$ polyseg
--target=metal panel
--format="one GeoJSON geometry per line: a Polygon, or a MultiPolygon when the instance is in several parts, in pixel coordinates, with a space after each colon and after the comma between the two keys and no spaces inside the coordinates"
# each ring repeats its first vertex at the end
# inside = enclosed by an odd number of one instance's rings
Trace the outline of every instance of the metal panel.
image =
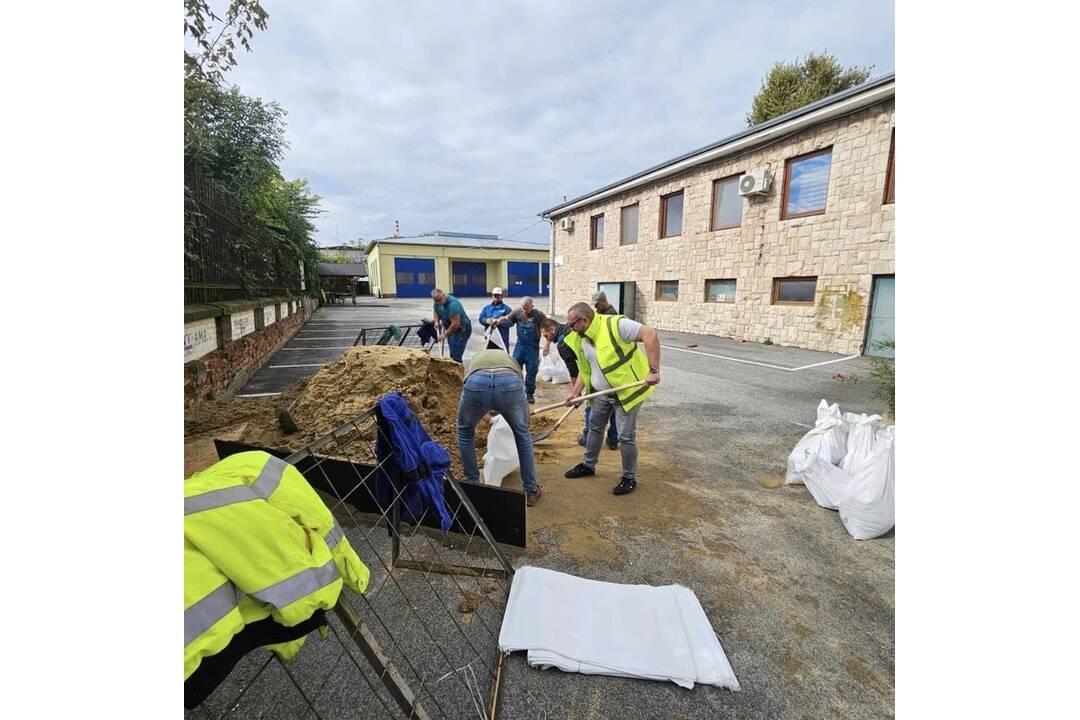
{"type": "Polygon", "coordinates": [[[431,258],[413,258],[395,257],[394,266],[398,297],[430,297],[430,293],[435,289],[435,260],[431,258]]]}
{"type": "Polygon", "coordinates": [[[536,262],[516,261],[509,261],[507,265],[508,280],[505,295],[509,297],[536,296],[540,295],[540,263],[536,262]]]}
{"type": "Polygon", "coordinates": [[[891,358],[896,356],[894,348],[875,349],[875,342],[890,339],[895,339],[895,276],[875,276],[873,285],[871,314],[864,349],[867,355],[891,358]]]}
{"type": "Polygon", "coordinates": [[[482,262],[473,262],[453,261],[452,266],[452,293],[458,297],[482,297],[487,295],[486,265],[482,262]]]}

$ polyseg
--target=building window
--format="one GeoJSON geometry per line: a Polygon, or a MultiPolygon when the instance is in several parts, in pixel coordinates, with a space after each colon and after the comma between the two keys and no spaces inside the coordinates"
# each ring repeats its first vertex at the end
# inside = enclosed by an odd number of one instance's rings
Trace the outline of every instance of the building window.
{"type": "Polygon", "coordinates": [[[741,175],[737,175],[727,178],[719,179],[713,182],[712,209],[710,231],[737,227],[741,224],[742,206],[741,198],[738,193],[738,186],[741,175]]]}
{"type": "Polygon", "coordinates": [[[681,235],[683,210],[683,191],[680,191],[661,197],[660,218],[660,237],[663,238],[681,235]]]}
{"type": "Polygon", "coordinates": [[[636,244],[638,241],[638,228],[639,206],[636,202],[635,204],[621,208],[620,225],[620,245],[636,244]]]}
{"type": "Polygon", "coordinates": [[[788,278],[774,278],[773,285],[772,304],[781,305],[813,306],[816,290],[816,277],[790,277],[788,278]]]}
{"type": "Polygon", "coordinates": [[[455,286],[464,285],[469,284],[469,275],[462,273],[460,274],[453,274],[453,282],[455,286]]]}
{"type": "Polygon", "coordinates": [[[399,284],[413,284],[413,274],[410,272],[396,272],[395,275],[396,282],[399,284]]]}
{"type": "Polygon", "coordinates": [[[705,282],[705,302],[720,303],[735,303],[736,279],[712,279],[705,282]]]}
{"type": "Polygon", "coordinates": [[[656,300],[663,301],[678,301],[678,288],[679,282],[677,281],[656,281],[656,300]]]}
{"type": "Polygon", "coordinates": [[[600,214],[591,218],[590,227],[590,249],[599,249],[603,248],[604,232],[604,215],[600,214]]]}
{"type": "Polygon", "coordinates": [[[895,127],[892,131],[887,171],[885,191],[883,204],[893,204],[895,201],[895,127]]]}
{"type": "Polygon", "coordinates": [[[785,170],[784,195],[782,205],[783,215],[781,219],[788,219],[823,214],[826,208],[828,185],[831,162],[831,147],[819,151],[788,159],[785,170]]]}
{"type": "Polygon", "coordinates": [[[417,273],[417,282],[420,284],[435,284],[435,273],[417,273]]]}

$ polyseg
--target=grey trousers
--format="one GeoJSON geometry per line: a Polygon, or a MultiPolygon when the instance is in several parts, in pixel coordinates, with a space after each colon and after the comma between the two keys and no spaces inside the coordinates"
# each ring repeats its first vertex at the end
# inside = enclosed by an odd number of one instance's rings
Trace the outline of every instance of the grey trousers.
{"type": "Polygon", "coordinates": [[[619,436],[622,465],[622,476],[629,478],[636,479],[638,460],[638,450],[635,439],[637,415],[642,405],[637,405],[627,413],[623,411],[617,399],[612,395],[605,395],[593,399],[583,464],[590,469],[595,469],[604,440],[605,431],[612,413],[614,414],[619,436]]]}

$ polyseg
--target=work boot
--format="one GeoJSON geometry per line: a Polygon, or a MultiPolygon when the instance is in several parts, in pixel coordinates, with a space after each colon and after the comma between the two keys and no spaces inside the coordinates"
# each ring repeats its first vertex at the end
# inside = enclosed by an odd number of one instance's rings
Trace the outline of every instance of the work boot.
{"type": "Polygon", "coordinates": [[[526,503],[528,507],[535,506],[542,494],[542,490],[538,487],[535,492],[526,492],[526,503]]]}
{"type": "Polygon", "coordinates": [[[579,463],[565,473],[565,478],[575,478],[595,475],[595,470],[586,466],[582,463],[579,463]]]}
{"type": "Polygon", "coordinates": [[[584,447],[586,445],[587,437],[587,431],[583,430],[576,440],[579,445],[584,447]]]}
{"type": "Polygon", "coordinates": [[[613,495],[625,495],[635,490],[637,484],[635,479],[622,476],[618,485],[613,490],[613,495]]]}
{"type": "Polygon", "coordinates": [[[610,450],[617,450],[619,449],[619,445],[618,441],[614,441],[616,442],[608,442],[607,445],[610,450]]]}
{"type": "Polygon", "coordinates": [[[535,404],[535,399],[534,395],[530,393],[531,394],[527,394],[527,402],[530,404],[535,404]]]}

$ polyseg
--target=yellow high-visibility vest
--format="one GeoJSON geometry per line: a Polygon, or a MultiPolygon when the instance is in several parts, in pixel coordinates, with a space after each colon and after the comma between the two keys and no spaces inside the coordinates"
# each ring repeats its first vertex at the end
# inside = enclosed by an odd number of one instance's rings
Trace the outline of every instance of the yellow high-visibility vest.
{"type": "MultiPolygon", "coordinates": [[[[649,372],[648,361],[644,352],[639,349],[636,342],[624,342],[618,332],[618,321],[625,316],[595,313],[585,335],[595,344],[598,363],[607,381],[612,388],[645,379],[649,372]]],[[[582,347],[583,339],[577,332],[572,331],[565,336],[563,341],[575,354],[586,394],[594,391],[591,382],[591,364],[586,358],[582,347]]],[[[644,401],[655,390],[654,386],[644,385],[617,392],[616,396],[624,411],[629,411],[644,401]]]]}
{"type": "MultiPolygon", "coordinates": [[[[297,469],[266,452],[251,451],[235,454],[185,480],[185,653],[185,680],[198,668],[202,658],[219,653],[246,624],[269,617],[287,627],[309,619],[316,610],[333,608],[344,584],[360,594],[366,589],[370,574],[351,546],[328,508],[297,469]]],[[[302,639],[272,647],[286,659],[293,657],[303,643],[302,639]]]]}

